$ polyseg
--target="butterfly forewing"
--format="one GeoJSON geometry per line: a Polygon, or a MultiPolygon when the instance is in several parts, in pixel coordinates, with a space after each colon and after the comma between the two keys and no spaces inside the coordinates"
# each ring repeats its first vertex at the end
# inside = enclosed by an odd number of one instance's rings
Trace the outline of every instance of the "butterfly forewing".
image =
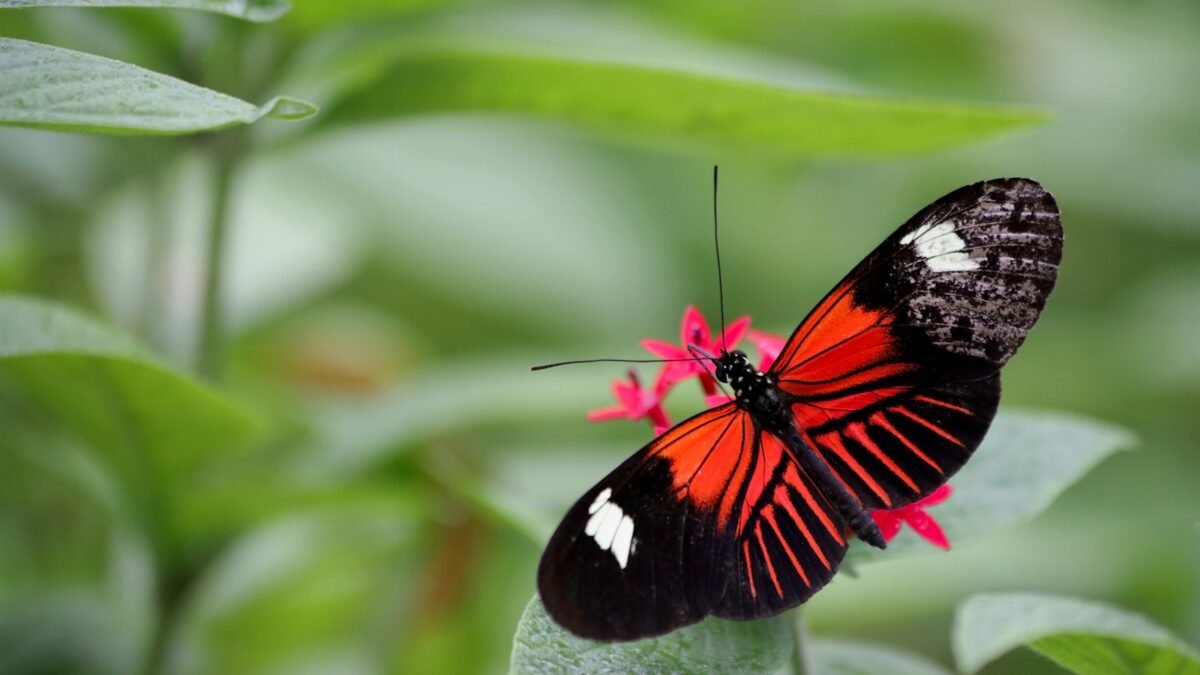
{"type": "Polygon", "coordinates": [[[629,639],[659,634],[696,621],[711,613],[721,596],[730,565],[733,543],[733,517],[740,512],[739,498],[754,463],[755,435],[750,416],[730,403],[702,413],[674,427],[634,455],[593,488],[572,507],[547,546],[539,567],[538,587],[547,611],[557,622],[581,636],[606,640],[629,639]]]}
{"type": "Polygon", "coordinates": [[[928,495],[961,467],[980,442],[994,414],[999,395],[998,370],[1015,352],[1036,320],[1055,282],[1062,251],[1062,229],[1055,201],[1040,185],[1027,179],[1003,179],[966,186],[929,205],[887,239],[834,288],[792,334],[772,369],[782,390],[790,395],[797,424],[835,473],[868,508],[894,508],[928,495]]]}

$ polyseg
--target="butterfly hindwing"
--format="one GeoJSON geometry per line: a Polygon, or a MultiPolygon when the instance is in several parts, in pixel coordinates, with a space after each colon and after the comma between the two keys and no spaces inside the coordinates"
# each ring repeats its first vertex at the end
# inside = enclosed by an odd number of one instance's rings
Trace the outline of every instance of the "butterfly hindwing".
{"type": "Polygon", "coordinates": [[[732,558],[734,525],[731,518],[738,513],[737,497],[753,463],[755,432],[749,415],[730,403],[683,421],[635,454],[584,495],[570,510],[548,543],[538,570],[538,589],[548,613],[560,624],[579,635],[602,640],[629,639],[659,634],[698,621],[710,613],[721,597],[732,558]]]}
{"type": "Polygon", "coordinates": [[[988,181],[961,188],[926,207],[882,243],[822,300],[791,336],[771,370],[783,392],[790,396],[797,423],[812,445],[867,508],[895,508],[927,495],[960,467],[979,444],[995,412],[999,394],[998,370],[1013,355],[1038,317],[1054,284],[1062,251],[1062,228],[1055,200],[1034,181],[1019,178],[988,181]]]}
{"type": "Polygon", "coordinates": [[[929,384],[902,391],[855,409],[847,408],[834,417],[818,403],[796,404],[797,418],[816,422],[803,433],[810,445],[868,509],[893,509],[933,493],[968,460],[985,433],[995,413],[1000,394],[999,375],[994,374],[986,378],[959,383],[929,384]],[[813,410],[820,410],[820,415],[811,414],[813,410]]]}
{"type": "Polygon", "coordinates": [[[742,495],[732,567],[724,595],[714,612],[717,616],[735,619],[748,619],[770,616],[804,602],[832,578],[845,553],[844,523],[813,482],[802,470],[779,439],[765,432],[759,434],[755,450],[755,462],[742,495]]]}

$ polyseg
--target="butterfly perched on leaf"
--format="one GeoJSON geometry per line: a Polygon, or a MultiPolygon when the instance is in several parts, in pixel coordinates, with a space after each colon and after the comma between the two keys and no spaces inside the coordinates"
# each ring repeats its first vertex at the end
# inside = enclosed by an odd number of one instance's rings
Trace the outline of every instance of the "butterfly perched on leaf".
{"type": "Polygon", "coordinates": [[[1026,338],[1055,284],[1062,251],[1062,224],[1054,198],[1034,180],[1007,177],[962,187],[924,208],[877,247],[820,301],[789,337],[769,370],[757,370],[742,352],[721,350],[709,363],[715,379],[732,387],[735,399],[698,414],[665,431],[586,492],[568,512],[545,548],[538,570],[538,591],[549,616],[573,633],[597,640],[629,640],[659,635],[712,615],[733,619],[765,618],[801,604],[832,579],[853,535],[881,548],[886,544],[869,511],[900,508],[929,496],[966,462],[982,440],[996,411],[1000,393],[999,371],[1026,338]]]}

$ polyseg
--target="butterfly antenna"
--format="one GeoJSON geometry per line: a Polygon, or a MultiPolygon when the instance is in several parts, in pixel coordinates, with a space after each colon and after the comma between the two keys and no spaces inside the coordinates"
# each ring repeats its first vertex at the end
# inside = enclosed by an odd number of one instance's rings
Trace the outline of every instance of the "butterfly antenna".
{"type": "Polygon", "coordinates": [[[575,360],[571,360],[539,365],[531,367],[531,371],[538,371],[566,365],[570,365],[590,363],[652,363],[685,362],[705,361],[706,359],[702,357],[694,358],[652,359],[636,359],[604,358],[575,360]]]}
{"type": "Polygon", "coordinates": [[[710,361],[715,364],[718,362],[718,358],[696,345],[687,345],[688,351],[694,354],[700,354],[699,358],[693,359],[699,361],[710,361]]]}
{"type": "Polygon", "coordinates": [[[718,280],[719,299],[722,353],[728,353],[727,345],[725,341],[725,316],[722,269],[719,243],[718,220],[718,188],[719,166],[714,164],[713,171],[713,230],[718,280]]]}
{"type": "Polygon", "coordinates": [[[714,372],[710,373],[714,378],[716,384],[723,394],[728,396],[729,394],[722,382],[715,377],[715,369],[719,363],[719,359],[696,345],[689,345],[687,349],[694,354],[699,354],[704,358],[696,359],[702,363],[707,361],[704,366],[707,371],[709,365],[713,366],[714,372]]]}

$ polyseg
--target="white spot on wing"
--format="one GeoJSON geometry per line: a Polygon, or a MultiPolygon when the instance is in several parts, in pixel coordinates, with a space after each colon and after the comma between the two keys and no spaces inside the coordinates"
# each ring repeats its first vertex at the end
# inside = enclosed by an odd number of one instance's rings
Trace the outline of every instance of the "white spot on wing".
{"type": "Polygon", "coordinates": [[[606,550],[610,549],[611,545],[617,529],[624,515],[622,510],[613,503],[606,511],[597,531],[594,536],[596,542],[601,548],[606,550]]]}
{"type": "Polygon", "coordinates": [[[971,271],[979,268],[979,263],[971,259],[965,249],[967,244],[955,231],[955,224],[951,221],[945,221],[936,225],[926,224],[907,234],[900,241],[901,245],[915,243],[915,251],[924,259],[927,266],[934,272],[971,271]]]}
{"type": "Polygon", "coordinates": [[[611,488],[606,488],[599,493],[594,501],[589,508],[589,513],[593,514],[603,506],[607,502],[610,497],[612,492],[611,488]]]}
{"type": "Polygon", "coordinates": [[[594,536],[596,533],[602,520],[603,520],[609,509],[614,508],[613,505],[606,503],[591,517],[585,527],[585,534],[588,536],[594,536]]]}
{"type": "Polygon", "coordinates": [[[611,550],[618,562],[619,566],[624,570],[632,547],[634,526],[632,519],[625,515],[621,520],[612,543],[611,550]]]}
{"type": "Polygon", "coordinates": [[[610,487],[598,494],[589,508],[590,518],[585,526],[585,534],[593,539],[602,550],[610,550],[623,570],[635,545],[633,536],[634,526],[632,518],[624,514],[623,509],[609,501],[612,492],[610,487]]]}

